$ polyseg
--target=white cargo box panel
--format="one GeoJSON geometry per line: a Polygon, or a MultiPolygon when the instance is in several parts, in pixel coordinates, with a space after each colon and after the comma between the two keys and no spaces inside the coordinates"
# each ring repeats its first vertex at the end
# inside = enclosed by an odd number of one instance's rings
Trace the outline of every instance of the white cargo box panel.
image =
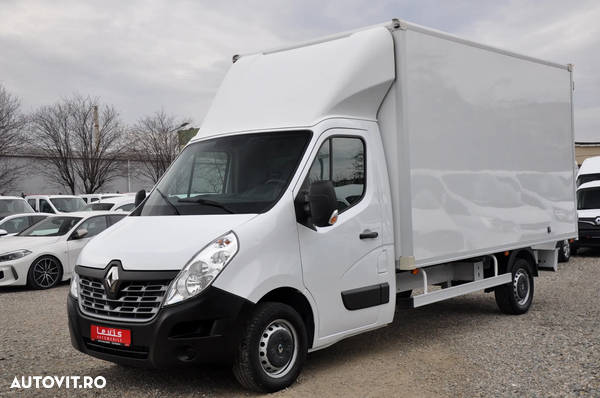
{"type": "Polygon", "coordinates": [[[378,116],[390,175],[394,213],[396,258],[401,269],[405,269],[574,237],[578,234],[574,194],[574,145],[572,121],[572,84],[570,67],[537,60],[465,41],[446,34],[402,22],[402,28],[392,32],[396,49],[396,81],[383,103],[378,116]]]}

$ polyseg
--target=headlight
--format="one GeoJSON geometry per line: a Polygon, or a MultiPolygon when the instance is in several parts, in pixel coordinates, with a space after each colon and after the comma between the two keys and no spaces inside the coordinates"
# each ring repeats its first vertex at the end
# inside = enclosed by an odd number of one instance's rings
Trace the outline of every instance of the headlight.
{"type": "Polygon", "coordinates": [[[197,295],[209,286],[236,254],[239,246],[236,235],[231,231],[212,242],[193,257],[181,271],[171,284],[164,305],[167,306],[186,300],[197,295]]]}
{"type": "Polygon", "coordinates": [[[24,249],[20,250],[0,254],[0,262],[2,262],[14,260],[19,259],[28,255],[32,253],[31,251],[24,249]]]}
{"type": "Polygon", "coordinates": [[[73,274],[71,280],[70,291],[71,296],[76,299],[78,298],[78,289],[79,279],[78,274],[74,273],[73,274]]]}

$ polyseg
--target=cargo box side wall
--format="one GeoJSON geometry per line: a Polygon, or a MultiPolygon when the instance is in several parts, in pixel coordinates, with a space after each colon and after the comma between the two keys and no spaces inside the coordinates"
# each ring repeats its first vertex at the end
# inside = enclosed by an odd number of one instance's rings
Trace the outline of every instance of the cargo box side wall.
{"type": "Polygon", "coordinates": [[[571,76],[567,68],[512,55],[442,37],[435,31],[431,34],[408,30],[393,31],[396,48],[397,79],[380,109],[379,120],[391,181],[393,201],[400,204],[394,208],[395,234],[403,239],[412,231],[410,247],[400,247],[396,240],[396,258],[414,256],[414,266],[423,266],[461,258],[559,240],[576,236],[576,218],[573,173],[574,166],[571,95],[571,76]],[[410,194],[410,210],[407,202],[399,196],[410,194]]]}

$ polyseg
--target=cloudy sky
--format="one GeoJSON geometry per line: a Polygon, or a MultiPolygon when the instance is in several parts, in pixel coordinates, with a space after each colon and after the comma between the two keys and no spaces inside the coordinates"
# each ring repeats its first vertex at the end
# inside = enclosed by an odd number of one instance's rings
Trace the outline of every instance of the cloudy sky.
{"type": "Polygon", "coordinates": [[[101,102],[115,106],[128,124],[161,109],[179,116],[192,118],[200,125],[221,82],[229,67],[234,54],[248,53],[388,21],[397,18],[454,34],[472,40],[562,64],[574,63],[575,138],[580,142],[600,142],[600,1],[596,0],[243,0],[107,0],[98,1],[63,0],[0,0],[0,81],[7,90],[21,98],[23,112],[30,112],[45,104],[51,104],[75,92],[100,98],[101,102]]]}

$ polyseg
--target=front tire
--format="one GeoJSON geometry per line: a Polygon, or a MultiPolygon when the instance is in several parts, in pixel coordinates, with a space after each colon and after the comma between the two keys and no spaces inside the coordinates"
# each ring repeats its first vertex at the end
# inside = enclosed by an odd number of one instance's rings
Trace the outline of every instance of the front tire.
{"type": "Polygon", "coordinates": [[[48,289],[54,287],[61,281],[63,273],[63,269],[59,260],[51,256],[42,256],[34,261],[30,267],[28,273],[27,283],[29,287],[38,290],[48,289]]]}
{"type": "Polygon", "coordinates": [[[304,364],[307,352],[307,336],[304,323],[299,314],[290,306],[280,303],[267,302],[258,304],[249,319],[242,334],[233,370],[235,377],[246,388],[260,392],[275,392],[288,387],[293,384],[299,375],[304,364]]]}
{"type": "Polygon", "coordinates": [[[570,240],[564,240],[560,242],[559,247],[558,257],[558,261],[562,263],[565,263],[569,261],[571,256],[571,247],[569,241],[570,240]]]}
{"type": "Polygon", "coordinates": [[[509,284],[498,286],[495,291],[495,296],[497,304],[501,311],[507,314],[518,315],[526,313],[532,305],[534,290],[533,272],[530,263],[524,259],[517,259],[514,263],[511,270],[512,280],[509,284]]]}

